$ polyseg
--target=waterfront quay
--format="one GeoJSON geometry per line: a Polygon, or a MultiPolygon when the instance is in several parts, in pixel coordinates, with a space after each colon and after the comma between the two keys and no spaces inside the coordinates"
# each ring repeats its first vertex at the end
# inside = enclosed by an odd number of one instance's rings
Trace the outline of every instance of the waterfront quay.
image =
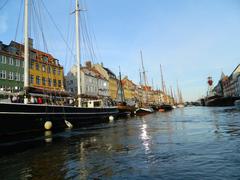
{"type": "Polygon", "coordinates": [[[1,157],[0,158],[0,176],[2,180],[9,179],[239,179],[240,175],[240,121],[240,112],[232,107],[185,107],[162,113],[158,112],[141,117],[136,117],[116,120],[110,123],[99,124],[88,128],[74,129],[56,133],[48,131],[32,138],[23,138],[23,140],[9,143],[5,142],[0,144],[1,157]]]}

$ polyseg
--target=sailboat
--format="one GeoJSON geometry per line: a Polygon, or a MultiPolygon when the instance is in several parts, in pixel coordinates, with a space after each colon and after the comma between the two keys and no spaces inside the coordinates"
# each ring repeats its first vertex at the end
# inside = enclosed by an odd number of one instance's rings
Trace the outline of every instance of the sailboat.
{"type": "Polygon", "coordinates": [[[158,106],[159,109],[158,110],[159,112],[163,112],[172,110],[174,108],[169,104],[168,103],[168,96],[167,94],[165,82],[163,76],[162,67],[160,63],[161,82],[162,84],[162,91],[164,96],[163,99],[162,103],[158,106]]]}
{"type": "Polygon", "coordinates": [[[143,90],[143,95],[145,95],[145,102],[142,102],[140,107],[137,108],[135,112],[135,114],[140,116],[152,113],[154,112],[153,108],[149,107],[148,100],[148,89],[147,82],[146,73],[144,68],[143,61],[142,51],[140,51],[141,60],[143,73],[144,82],[144,86],[142,86],[143,90]]]}
{"type": "Polygon", "coordinates": [[[177,89],[178,97],[179,101],[177,105],[178,108],[182,108],[185,107],[183,101],[181,90],[179,89],[178,82],[177,83],[177,89]]]}
{"type": "Polygon", "coordinates": [[[125,100],[124,90],[122,82],[120,67],[119,69],[119,80],[118,89],[120,92],[120,102],[118,102],[117,107],[119,111],[119,117],[133,116],[134,115],[135,107],[133,106],[128,105],[126,101],[125,100]]]}
{"type": "Polygon", "coordinates": [[[15,134],[26,132],[40,131],[47,130],[71,127],[78,127],[95,123],[100,123],[108,121],[113,119],[117,116],[118,110],[116,107],[111,107],[85,108],[81,107],[81,101],[80,68],[79,35],[79,27],[78,23],[79,15],[79,5],[78,0],[76,0],[75,14],[76,16],[76,44],[77,50],[78,82],[78,107],[65,106],[40,104],[29,104],[27,97],[29,88],[30,90],[29,81],[29,62],[28,21],[28,0],[25,0],[24,3],[25,7],[24,16],[24,78],[24,84],[25,94],[24,103],[0,103],[0,136],[15,134]]]}

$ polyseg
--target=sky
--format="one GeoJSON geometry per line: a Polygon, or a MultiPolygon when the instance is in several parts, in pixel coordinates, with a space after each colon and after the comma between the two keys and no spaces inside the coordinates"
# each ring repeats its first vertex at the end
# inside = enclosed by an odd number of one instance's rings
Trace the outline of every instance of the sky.
{"type": "MultiPolygon", "coordinates": [[[[127,76],[136,83],[139,83],[139,68],[141,67],[140,50],[142,50],[144,63],[147,74],[148,83],[156,88],[161,88],[160,65],[162,65],[164,78],[167,88],[171,86],[176,90],[177,84],[177,80],[185,101],[193,101],[205,95],[207,90],[207,77],[212,75],[215,85],[220,77],[222,71],[229,76],[235,68],[240,62],[240,0],[234,0],[151,0],[85,0],[81,2],[81,10],[82,18],[85,17],[88,29],[89,45],[82,49],[81,53],[84,54],[84,50],[94,52],[94,57],[86,56],[82,58],[82,63],[87,60],[91,59],[94,63],[98,63],[102,62],[105,66],[111,69],[118,75],[120,65],[122,74],[127,76]]],[[[49,13],[42,7],[40,10],[42,26],[34,24],[34,15],[31,19],[30,33],[34,41],[35,48],[46,50],[58,59],[65,68],[65,74],[74,63],[75,46],[74,45],[74,14],[70,13],[74,11],[74,0],[41,0],[45,5],[49,13]],[[42,31],[44,32],[47,46],[41,46],[41,30],[37,27],[42,27],[42,31]]],[[[2,8],[5,0],[0,0],[0,41],[6,44],[15,39],[19,42],[23,42],[23,9],[20,11],[22,0],[8,0],[8,3],[2,8]],[[19,24],[17,29],[19,13],[21,12],[19,24]]],[[[35,6],[40,5],[40,0],[35,0],[35,6]]],[[[86,22],[81,18],[82,22],[86,22]]]]}

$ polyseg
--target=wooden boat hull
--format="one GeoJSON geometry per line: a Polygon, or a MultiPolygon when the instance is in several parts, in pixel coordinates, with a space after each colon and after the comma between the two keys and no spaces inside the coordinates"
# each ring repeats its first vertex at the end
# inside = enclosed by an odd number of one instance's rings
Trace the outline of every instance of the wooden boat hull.
{"type": "Polygon", "coordinates": [[[118,112],[119,117],[133,116],[134,115],[135,107],[124,105],[119,105],[117,106],[119,113],[118,112]]]}
{"type": "Polygon", "coordinates": [[[10,104],[0,103],[0,135],[8,135],[26,132],[37,131],[41,131],[45,130],[44,124],[49,120],[52,124],[52,129],[62,129],[67,128],[70,123],[74,127],[79,127],[88,125],[92,124],[101,123],[109,121],[110,116],[116,117],[118,112],[117,108],[82,108],[67,106],[49,106],[45,105],[25,104],[20,104],[14,103],[10,104]]]}

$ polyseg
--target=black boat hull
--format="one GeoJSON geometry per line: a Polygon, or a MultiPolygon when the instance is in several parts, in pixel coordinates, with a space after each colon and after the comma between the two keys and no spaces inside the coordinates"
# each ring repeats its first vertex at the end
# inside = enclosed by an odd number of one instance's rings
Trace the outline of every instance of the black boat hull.
{"type": "Polygon", "coordinates": [[[167,104],[162,104],[164,105],[160,105],[159,108],[160,112],[161,110],[164,111],[170,111],[174,108],[172,106],[167,104]]]}
{"type": "Polygon", "coordinates": [[[217,107],[226,106],[234,106],[234,102],[239,99],[240,99],[240,97],[215,97],[217,98],[209,99],[205,99],[205,105],[208,106],[213,106],[217,107]]]}
{"type": "Polygon", "coordinates": [[[101,123],[109,121],[110,116],[116,117],[118,112],[117,108],[82,108],[67,106],[52,106],[40,105],[26,104],[28,105],[22,104],[6,104],[0,103],[0,136],[4,135],[8,135],[26,132],[37,131],[41,131],[45,130],[45,124],[48,120],[52,125],[52,129],[62,129],[66,128],[70,125],[73,127],[80,127],[92,124],[101,123]]]}

